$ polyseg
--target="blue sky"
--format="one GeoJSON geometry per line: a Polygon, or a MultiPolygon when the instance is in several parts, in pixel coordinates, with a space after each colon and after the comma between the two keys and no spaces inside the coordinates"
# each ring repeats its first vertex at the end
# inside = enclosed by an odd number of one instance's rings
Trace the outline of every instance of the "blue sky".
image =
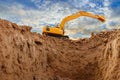
{"type": "Polygon", "coordinates": [[[104,23],[102,23],[96,20],[90,18],[82,17],[79,18],[66,23],[65,28],[66,33],[64,33],[68,35],[72,38],[87,37],[89,37],[91,32],[99,32],[105,30],[110,30],[120,28],[120,0],[0,0],[0,18],[9,20],[16,23],[20,25],[28,25],[33,27],[32,31],[38,32],[41,33],[42,31],[43,26],[47,25],[51,25],[53,26],[59,23],[65,17],[81,10],[87,11],[96,14],[100,14],[105,16],[106,18],[106,22],[104,23]]]}

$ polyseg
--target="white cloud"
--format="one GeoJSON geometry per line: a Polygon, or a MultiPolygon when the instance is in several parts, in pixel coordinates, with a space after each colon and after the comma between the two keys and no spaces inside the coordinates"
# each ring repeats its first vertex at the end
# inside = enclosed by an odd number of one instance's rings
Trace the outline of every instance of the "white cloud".
{"type": "Polygon", "coordinates": [[[92,7],[90,8],[94,8],[96,5],[97,4],[92,3],[88,4],[92,7]]]}
{"type": "Polygon", "coordinates": [[[60,23],[61,20],[65,17],[69,15],[79,11],[80,10],[84,10],[98,14],[104,14],[106,17],[107,22],[103,24],[96,20],[89,18],[81,17],[77,19],[71,21],[67,23],[65,27],[66,33],[67,34],[73,38],[75,37],[71,35],[78,34],[78,33],[85,34],[81,37],[89,35],[87,36],[89,36],[91,32],[98,32],[104,29],[101,27],[105,25],[107,26],[106,29],[110,29],[114,27],[110,26],[110,22],[112,22],[112,21],[120,23],[120,18],[115,18],[111,17],[112,13],[112,10],[109,8],[110,2],[109,0],[104,0],[103,2],[103,6],[97,6],[99,5],[95,3],[97,2],[90,2],[90,0],[71,0],[67,1],[70,3],[62,2],[56,3],[58,2],[53,3],[49,0],[30,0],[40,9],[25,9],[25,5],[24,7],[23,5],[16,3],[10,5],[12,6],[0,5],[0,7],[2,6],[3,8],[0,8],[1,11],[0,16],[1,17],[15,21],[12,19],[15,18],[15,20],[17,23],[27,25],[32,26],[34,31],[41,32],[43,27],[44,26],[49,24],[53,24],[60,23]],[[18,22],[16,19],[16,18],[20,20],[18,22]],[[41,1],[44,1],[42,5],[41,2],[41,1]],[[72,3],[72,5],[68,4],[71,3],[72,3]],[[4,8],[4,10],[2,9],[4,8]],[[6,12],[7,10],[7,14],[6,12]]]}

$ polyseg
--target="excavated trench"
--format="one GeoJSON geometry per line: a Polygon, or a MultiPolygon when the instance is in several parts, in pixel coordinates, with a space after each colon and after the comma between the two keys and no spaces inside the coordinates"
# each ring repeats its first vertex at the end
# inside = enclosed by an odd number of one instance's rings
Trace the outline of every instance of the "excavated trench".
{"type": "Polygon", "coordinates": [[[120,30],[106,31],[100,33],[95,35],[93,33],[90,38],[80,39],[76,41],[72,40],[64,40],[52,37],[44,36],[34,32],[30,32],[31,28],[32,27],[26,26],[18,26],[17,24],[4,20],[0,20],[0,80],[120,80],[120,30]]]}

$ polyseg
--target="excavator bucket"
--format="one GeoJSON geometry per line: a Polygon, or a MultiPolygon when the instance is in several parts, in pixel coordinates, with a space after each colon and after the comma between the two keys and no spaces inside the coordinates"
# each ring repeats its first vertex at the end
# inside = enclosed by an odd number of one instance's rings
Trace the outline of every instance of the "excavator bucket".
{"type": "Polygon", "coordinates": [[[98,19],[99,20],[102,22],[105,22],[105,17],[103,16],[99,16],[98,19]]]}

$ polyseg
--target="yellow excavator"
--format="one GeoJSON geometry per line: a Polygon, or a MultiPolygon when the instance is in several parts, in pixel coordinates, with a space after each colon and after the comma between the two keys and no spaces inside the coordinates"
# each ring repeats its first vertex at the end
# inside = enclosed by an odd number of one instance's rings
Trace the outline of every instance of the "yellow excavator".
{"type": "Polygon", "coordinates": [[[64,28],[65,24],[69,21],[77,18],[81,16],[84,16],[93,18],[97,19],[102,22],[105,22],[105,17],[100,15],[94,14],[88,12],[82,11],[80,11],[76,13],[71,15],[64,18],[59,25],[53,27],[49,26],[45,26],[44,25],[42,34],[45,35],[57,37],[62,38],[60,37],[68,38],[68,36],[65,36],[64,33],[64,28]]]}

